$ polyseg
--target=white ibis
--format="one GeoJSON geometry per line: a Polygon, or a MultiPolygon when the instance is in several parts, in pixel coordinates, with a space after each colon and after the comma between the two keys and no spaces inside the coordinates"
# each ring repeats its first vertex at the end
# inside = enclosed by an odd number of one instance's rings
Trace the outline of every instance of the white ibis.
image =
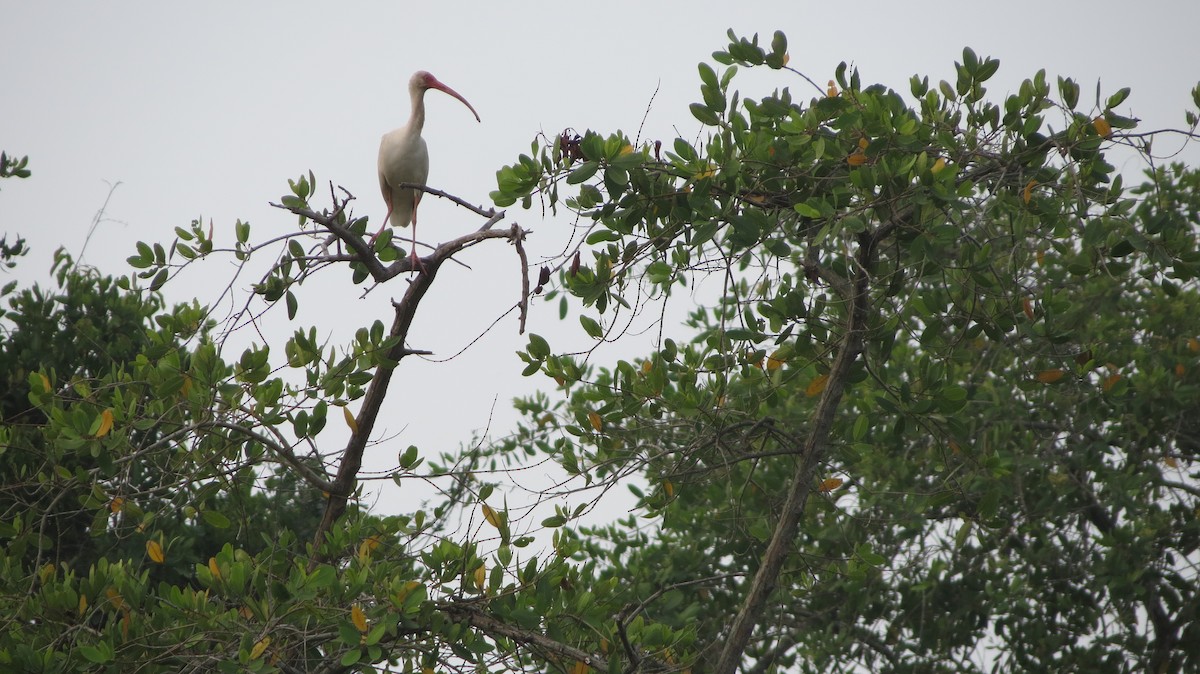
{"type": "Polygon", "coordinates": [[[437,89],[456,98],[469,108],[477,120],[481,121],[478,114],[465,98],[426,71],[418,71],[410,78],[409,87],[412,108],[410,118],[405,126],[384,134],[381,140],[378,158],[378,168],[380,187],[388,212],[383,225],[374,238],[378,237],[389,223],[394,227],[406,227],[411,223],[413,228],[411,258],[414,269],[422,267],[415,249],[416,210],[423,193],[418,189],[398,187],[403,183],[426,185],[429,172],[429,162],[427,146],[421,134],[425,118],[424,95],[427,89],[437,89]]]}

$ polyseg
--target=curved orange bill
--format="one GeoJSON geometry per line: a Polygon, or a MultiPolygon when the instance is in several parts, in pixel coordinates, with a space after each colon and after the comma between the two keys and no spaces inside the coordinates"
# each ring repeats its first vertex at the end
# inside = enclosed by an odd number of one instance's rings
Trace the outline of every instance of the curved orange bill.
{"type": "Polygon", "coordinates": [[[461,95],[453,89],[430,75],[430,80],[427,87],[439,90],[457,99],[469,108],[478,122],[481,122],[480,117],[471,104],[461,95]]]}

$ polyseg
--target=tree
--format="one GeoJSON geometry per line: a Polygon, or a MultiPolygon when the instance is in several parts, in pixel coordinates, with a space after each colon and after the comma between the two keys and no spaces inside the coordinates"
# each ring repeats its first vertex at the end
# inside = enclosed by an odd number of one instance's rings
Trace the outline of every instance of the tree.
{"type": "Polygon", "coordinates": [[[357,505],[358,473],[394,372],[415,352],[406,337],[442,264],[467,247],[507,240],[522,261],[520,306],[531,298],[521,227],[497,228],[505,215],[425,186],[411,186],[455,201],[484,219],[478,230],[437,247],[395,302],[390,327],[373,320],[342,348],[320,344],[312,327],[232,356],[199,303],[166,310],[145,304],[182,269],[221,254],[270,263],[233,326],[278,307],[296,317],[299,284],[329,272],[378,286],[414,269],[386,232],[371,244],[346,192],[319,198],[312,173],[293,181],[280,206],[300,218],[295,232],[257,244],[240,221],[228,250],[197,220],[168,245],[142,243],[106,300],[138,317],[129,352],[81,369],[85,354],[66,352],[53,372],[43,354],[26,366],[25,425],[4,422],[0,446],[19,436],[29,458],[5,486],[42,494],[2,513],[0,664],[27,671],[715,671],[1172,670],[1196,666],[1197,481],[1194,472],[1196,387],[1196,171],[1161,167],[1130,191],[1105,157],[1118,144],[1149,154],[1154,138],[1116,112],[1128,89],[1079,111],[1079,85],[1037,74],[1001,104],[988,102],[984,85],[1000,64],[965,49],[954,84],[913,78],[910,100],[843,67],[805,103],[788,90],[745,100],[731,85],[740,67],[767,65],[794,84],[782,33],[766,48],[732,34],[730,47],[699,67],[702,99],[690,112],[711,130],[706,142],[633,145],[623,133],[565,132],[498,173],[497,206],[542,204],[577,215],[587,233],[549,293],[593,340],[617,339],[629,316],[710,276],[722,281],[719,296],[699,292],[685,333],[669,327],[644,359],[594,367],[604,353],[566,354],[535,334],[521,358],[562,390],[517,402],[525,420],[510,438],[437,458],[404,448],[391,477],[439,483],[442,497],[408,514],[379,518],[357,505]],[[520,509],[507,507],[500,477],[487,471],[551,460],[568,478],[520,509]],[[586,525],[579,520],[616,486],[629,486],[638,502],[628,519],[586,525]],[[65,556],[79,527],[47,528],[62,513],[88,521],[92,535],[125,543],[65,556]],[[283,523],[266,539],[234,524],[252,511],[283,523]],[[348,440],[326,424],[341,406],[348,440]],[[320,512],[305,508],[305,494],[321,493],[320,512]],[[521,515],[551,504],[550,517],[521,515]]]}
{"type": "Polygon", "coordinates": [[[582,220],[587,242],[561,281],[585,333],[597,340],[612,340],[646,296],[664,302],[707,277],[721,278],[721,295],[697,303],[688,338],[665,337],[643,360],[598,369],[533,337],[524,358],[568,393],[559,403],[541,395],[520,404],[529,421],[493,455],[518,462],[530,446],[578,479],[562,493],[607,489],[640,474],[638,512],[643,518],[578,531],[581,562],[618,588],[605,600],[623,610],[599,632],[636,666],[725,672],[812,671],[1177,671],[1198,666],[1197,581],[1197,389],[1197,171],[1178,165],[1151,170],[1142,185],[1127,191],[1105,154],[1123,146],[1149,157],[1155,134],[1134,133],[1136,121],[1116,113],[1129,88],[1081,108],[1078,83],[1059,78],[1056,98],[1041,71],[1001,103],[988,102],[984,85],[1000,64],[965,49],[953,83],[913,77],[910,100],[843,67],[804,105],[787,88],[759,100],[743,99],[730,85],[740,66],[769,66],[787,75],[786,39],[777,32],[769,48],[731,34],[729,50],[713,55],[723,69],[700,64],[702,99],[690,112],[712,130],[706,142],[633,147],[625,134],[568,133],[499,174],[498,204],[538,196],[549,208],[566,207],[582,220]]]}

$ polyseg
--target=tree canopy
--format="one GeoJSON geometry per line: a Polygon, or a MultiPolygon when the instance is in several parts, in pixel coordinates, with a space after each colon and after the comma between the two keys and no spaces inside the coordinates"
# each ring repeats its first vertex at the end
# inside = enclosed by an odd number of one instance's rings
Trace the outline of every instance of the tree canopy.
{"type": "Polygon", "coordinates": [[[240,221],[228,250],[197,220],[168,245],[139,243],[130,276],[110,280],[59,258],[56,295],[30,288],[12,297],[0,346],[3,397],[0,583],[0,664],[26,671],[406,671],[697,672],[1180,671],[1199,668],[1200,428],[1200,171],[1182,164],[1160,165],[1154,147],[1194,138],[1198,111],[1185,111],[1186,129],[1144,132],[1126,112],[1131,89],[1101,90],[1084,102],[1080,83],[1037,72],[1001,100],[986,91],[1000,61],[965,49],[948,82],[916,76],[901,93],[842,65],[824,86],[790,67],[783,33],[766,42],[730,34],[730,45],[699,66],[701,100],[689,112],[706,129],[700,141],[631,139],[625,132],[565,131],[498,171],[495,206],[541,207],[579,230],[575,247],[532,282],[521,226],[499,227],[506,213],[452,197],[483,219],[478,229],[437,247],[395,301],[393,319],[366,322],[349,345],[328,347],[311,327],[232,356],[203,304],[166,308],[156,292],[181,269],[218,255],[273,260],[235,321],[253,321],[263,304],[297,315],[297,284],[330,272],[380,287],[414,267],[386,233],[373,243],[346,196],[319,197],[312,173],[294,179],[279,206],[300,217],[294,234],[258,243],[240,221]],[[595,347],[578,352],[536,325],[520,358],[554,390],[515,402],[521,421],[511,434],[435,457],[416,447],[398,448],[393,480],[436,483],[440,496],[401,515],[379,516],[358,504],[361,463],[393,375],[415,354],[406,337],[442,264],[467,247],[509,241],[522,264],[520,312],[543,292],[595,347]],[[683,301],[690,313],[683,327],[660,321],[654,345],[638,358],[608,362],[603,344],[621,338],[631,319],[683,301]],[[551,464],[563,480],[517,506],[511,468],[551,464]],[[781,88],[766,95],[738,92],[735,77],[748,66],[773,69],[781,88]],[[627,516],[601,518],[612,493],[632,492],[627,516]],[[1141,177],[1116,172],[1114,154],[1144,160],[1141,177]]]}

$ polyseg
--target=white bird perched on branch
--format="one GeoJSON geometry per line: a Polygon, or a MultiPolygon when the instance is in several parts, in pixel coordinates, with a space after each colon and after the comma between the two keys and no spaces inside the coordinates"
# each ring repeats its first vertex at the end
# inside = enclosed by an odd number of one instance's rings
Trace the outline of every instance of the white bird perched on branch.
{"type": "Polygon", "coordinates": [[[383,135],[380,145],[378,159],[378,172],[381,191],[388,210],[384,224],[372,239],[377,238],[389,223],[394,227],[406,227],[412,225],[412,246],[410,256],[414,268],[420,268],[421,264],[416,252],[416,212],[423,193],[418,189],[397,187],[404,183],[425,185],[429,175],[429,160],[427,146],[421,134],[425,118],[424,95],[427,89],[437,89],[456,98],[469,108],[477,120],[481,121],[479,115],[465,98],[426,71],[418,71],[410,78],[409,87],[412,109],[410,118],[406,125],[383,135]]]}

